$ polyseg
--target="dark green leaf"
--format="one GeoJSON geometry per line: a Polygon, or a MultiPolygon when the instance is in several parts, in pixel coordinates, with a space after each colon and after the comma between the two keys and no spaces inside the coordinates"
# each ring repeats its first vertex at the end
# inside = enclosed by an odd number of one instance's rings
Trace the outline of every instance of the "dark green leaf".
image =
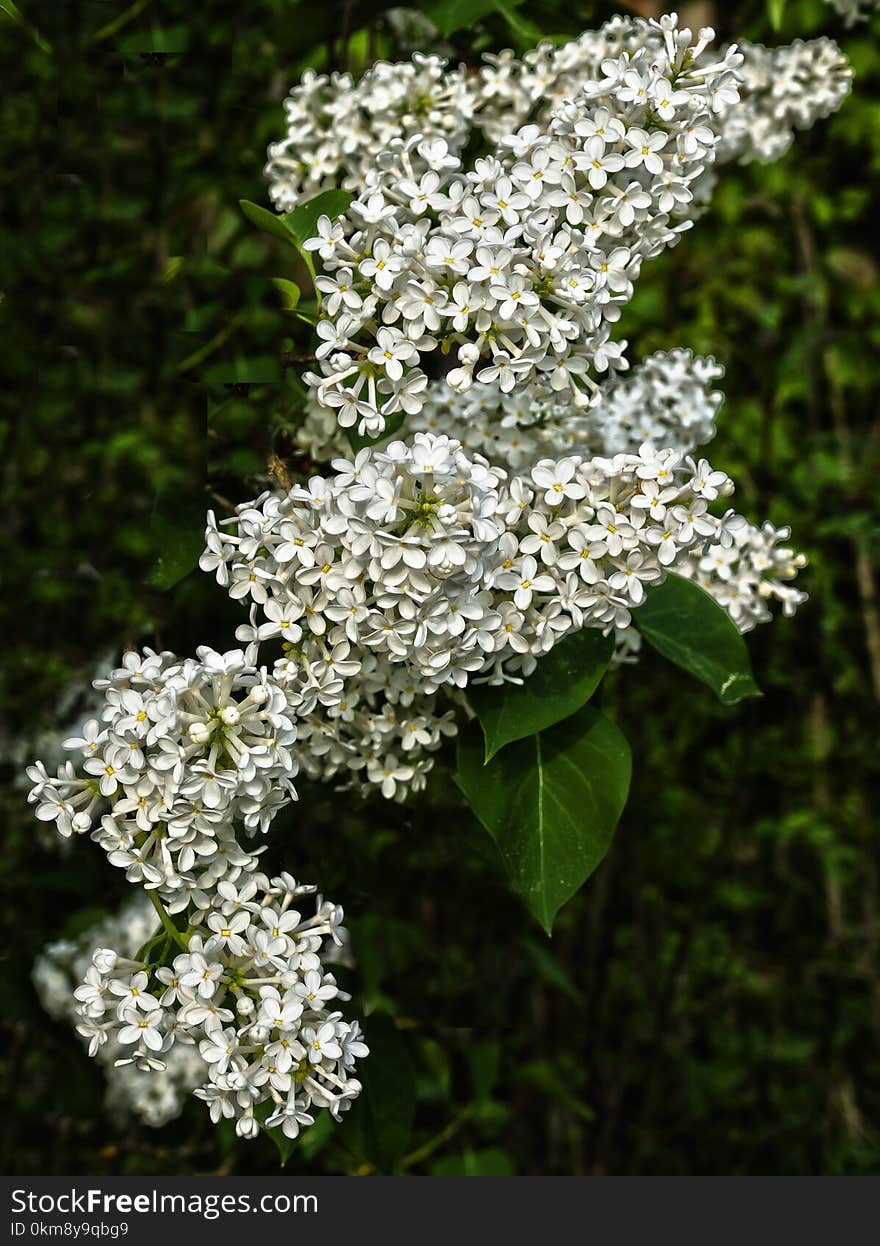
{"type": "Polygon", "coordinates": [[[207,508],[204,496],[200,494],[184,498],[174,491],[168,491],[157,496],[150,522],[149,533],[155,553],[155,561],[146,578],[148,584],[157,589],[170,589],[196,568],[204,546],[205,521],[207,508]]]}
{"type": "Polygon", "coordinates": [[[496,0],[441,0],[427,9],[427,15],[439,31],[442,36],[446,37],[458,30],[472,25],[489,14],[496,11],[496,0]]]}
{"type": "Polygon", "coordinates": [[[347,1116],[341,1140],[360,1158],[370,1161],[384,1173],[390,1173],[405,1150],[410,1139],[415,1109],[415,1074],[406,1043],[390,1017],[376,1012],[366,1019],[363,1026],[370,1054],[358,1063],[357,1075],[363,1086],[363,1092],[347,1116]]]}
{"type": "Polygon", "coordinates": [[[51,52],[51,45],[44,39],[40,35],[36,29],[30,26],[12,0],[0,0],[0,12],[5,14],[30,34],[35,43],[42,51],[47,53],[51,52]]]}
{"type": "Polygon", "coordinates": [[[528,44],[533,44],[540,41],[543,33],[534,23],[523,17],[516,11],[522,0],[495,0],[495,8],[502,15],[511,31],[528,44]]]}
{"type": "Polygon", "coordinates": [[[353,196],[342,190],[332,189],[323,192],[281,218],[289,230],[301,243],[317,234],[317,222],[320,216],[325,215],[332,220],[345,212],[351,203],[353,196]]]}
{"type": "Polygon", "coordinates": [[[498,1148],[491,1148],[475,1151],[469,1148],[456,1156],[447,1156],[436,1162],[431,1169],[431,1174],[435,1176],[512,1176],[514,1172],[513,1163],[508,1153],[498,1148]]]}
{"type": "Polygon", "coordinates": [[[483,1103],[489,1101],[498,1076],[501,1052],[501,1044],[496,1040],[470,1043],[467,1048],[467,1057],[473,1083],[476,1102],[483,1103]]]}
{"type": "Polygon", "coordinates": [[[74,939],[107,918],[110,914],[110,910],[103,906],[92,905],[76,910],[67,920],[62,928],[61,937],[65,939],[74,939]]]}
{"type": "Polygon", "coordinates": [[[633,622],[644,637],[658,652],[712,688],[724,705],[732,705],[745,698],[762,695],[754,681],[747,647],[743,638],[725,611],[695,583],[675,575],[669,575],[663,583],[648,589],[644,603],[633,611],[633,622]]]}
{"type": "Polygon", "coordinates": [[[243,213],[253,224],[263,231],[291,245],[295,245],[295,239],[291,230],[286,223],[286,218],[248,200],[240,200],[239,203],[243,213]]]}
{"type": "Polygon", "coordinates": [[[272,283],[281,294],[282,307],[287,312],[293,311],[297,308],[300,298],[301,292],[299,286],[292,281],[282,278],[273,278],[272,283]]]}
{"type": "Polygon", "coordinates": [[[605,673],[613,651],[613,639],[594,628],[584,628],[567,637],[539,660],[535,671],[520,684],[505,683],[499,686],[470,685],[468,699],[481,724],[485,740],[485,758],[487,762],[505,745],[544,730],[572,714],[589,700],[605,673]]]}
{"type": "Polygon", "coordinates": [[[481,733],[474,724],[459,736],[456,780],[474,812],[496,842],[511,883],[549,935],[557,909],[576,892],[601,861],[607,851],[629,789],[631,762],[628,744],[617,726],[589,705],[576,714],[544,732],[512,744],[484,765],[481,733]]]}
{"type": "Polygon", "coordinates": [[[533,961],[539,974],[547,983],[556,987],[564,993],[575,1003],[583,1003],[583,994],[573,981],[560,962],[547,947],[530,938],[524,941],[525,950],[533,961]]]}

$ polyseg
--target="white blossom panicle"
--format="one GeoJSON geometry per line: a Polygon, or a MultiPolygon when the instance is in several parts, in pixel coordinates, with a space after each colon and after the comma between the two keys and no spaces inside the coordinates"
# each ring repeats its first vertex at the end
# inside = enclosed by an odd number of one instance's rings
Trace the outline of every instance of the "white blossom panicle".
{"type": "Polygon", "coordinates": [[[419,133],[428,138],[444,138],[456,151],[466,142],[476,99],[476,88],[463,68],[448,71],[442,58],[415,53],[409,63],[376,62],[357,83],[349,73],[319,75],[310,69],[285,100],[287,137],[269,147],[265,175],[269,181],[271,198],[278,212],[286,212],[322,191],[340,186],[355,193],[362,188],[377,152],[402,134],[419,133]]]}
{"type": "MultiPolygon", "coordinates": [[[[735,158],[773,160],[786,151],[793,138],[793,129],[806,129],[838,108],[851,87],[852,73],[845,56],[831,39],[821,38],[770,49],[744,41],[735,45],[743,60],[737,71],[739,98],[721,90],[716,93],[713,110],[721,138],[716,153],[718,163],[735,158]],[[748,132],[752,126],[759,132],[750,142],[748,132]]],[[[663,43],[656,23],[639,18],[615,17],[598,30],[558,47],[545,42],[518,61],[510,52],[484,58],[490,65],[481,72],[483,85],[476,111],[476,121],[490,137],[498,138],[530,117],[540,124],[560,101],[576,96],[584,83],[602,78],[602,61],[643,48],[652,53],[659,52],[663,43]]]]}
{"type": "Polygon", "coordinates": [[[88,833],[107,853],[111,863],[125,870],[128,881],[159,889],[174,909],[185,908],[193,891],[210,887],[215,880],[255,865],[255,858],[238,846],[232,824],[237,818],[248,833],[265,832],[274,814],[296,796],[292,781],[297,765],[292,749],[296,733],[291,693],[253,664],[254,651],[233,650],[224,654],[202,647],[196,659],[181,660],[167,652],[126,653],[122,666],[94,684],[105,697],[100,718],[87,721],[80,736],[64,740],[64,747],[79,757],[77,766],[68,760],[51,777],[40,762],[27,770],[33,785],[29,798],[40,821],[54,821],[62,836],[88,833]]]}
{"type": "Polygon", "coordinates": [[[758,527],[739,515],[731,512],[724,517],[714,540],[701,554],[685,560],[676,571],[697,582],[727,611],[742,633],[751,631],[756,625],[770,621],[772,616],[767,603],[778,602],[785,616],[791,616],[808,596],[789,583],[806,564],[806,557],[779,543],[790,539],[789,527],[776,528],[768,522],[758,527]]]}
{"type": "Polygon", "coordinates": [[[836,111],[851,89],[852,71],[846,58],[833,40],[822,38],[809,41],[798,40],[787,46],[768,48],[758,45],[738,45],[745,56],[739,72],[741,79],[741,103],[729,111],[722,129],[722,138],[716,153],[719,162],[733,160],[771,162],[781,157],[792,144],[795,130],[804,130],[836,111]]]}
{"type": "MultiPolygon", "coordinates": [[[[459,155],[474,132],[494,144],[528,122],[544,126],[555,108],[579,96],[584,87],[604,79],[603,62],[642,51],[651,58],[664,52],[664,32],[658,23],[635,17],[616,16],[599,28],[560,46],[545,41],[519,59],[510,51],[485,55],[476,75],[459,68],[447,70],[441,58],[416,54],[410,62],[376,64],[356,83],[348,73],[320,77],[310,70],[287,97],[287,137],[270,147],[266,174],[273,203],[279,211],[288,211],[322,190],[341,185],[357,195],[363,189],[377,152],[395,139],[406,141],[416,135],[445,139],[452,154],[459,155]]],[[[744,60],[738,71],[739,100],[719,86],[713,104],[714,124],[721,133],[716,159],[774,159],[790,146],[795,128],[803,130],[838,107],[848,91],[852,75],[844,56],[832,41],[824,38],[771,49],[745,42],[736,45],[744,60]]],[[[830,0],[850,24],[867,17],[879,0],[830,0]]]]}
{"type": "Polygon", "coordinates": [[[193,1093],[208,1103],[212,1120],[235,1119],[238,1136],[254,1138],[262,1128],[278,1128],[292,1139],[324,1109],[337,1120],[362,1088],[353,1074],[356,1059],[369,1054],[357,1023],[345,1021],[336,1004],[349,999],[325,967],[326,950],[342,942],[342,909],[318,897],[315,914],[306,918],[293,904],[316,889],[298,884],[288,873],[272,879],[257,873],[238,886],[226,879],[217,884],[206,907],[195,910],[189,931],[126,956],[107,946],[96,950],[75,995],[78,1005],[77,1029],[96,1054],[111,1041],[118,1051],[113,1065],[163,1073],[171,1053],[180,1047],[196,1050],[203,1063],[203,1079],[193,1093]],[[163,947],[156,960],[150,959],[157,946],[163,947]]]}
{"type": "MultiPolygon", "coordinates": [[[[687,453],[711,440],[715,432],[715,418],[724,396],[710,387],[724,372],[712,357],[703,358],[681,349],[651,355],[629,372],[608,378],[590,407],[576,407],[543,377],[536,377],[505,395],[496,382],[474,387],[459,395],[437,380],[428,383],[423,410],[407,421],[407,430],[457,437],[469,454],[476,453],[507,469],[519,470],[543,457],[573,453],[609,456],[622,452],[636,452],[645,441],[687,453]]],[[[300,444],[316,463],[344,454],[349,447],[332,413],[312,400],[297,435],[300,444]]]]}
{"type": "MultiPolygon", "coordinates": [[[[58,940],[46,946],[35,961],[32,974],[34,985],[43,1007],[54,1018],[67,1021],[75,1027],[80,1019],[80,1003],[74,994],[91,968],[95,948],[116,948],[120,957],[131,960],[155,931],[157,923],[156,913],[148,898],[141,892],[128,900],[116,914],[104,918],[76,937],[58,940]]],[[[132,1064],[117,1066],[114,1062],[125,1055],[125,1049],[111,1036],[94,1054],[102,1066],[107,1085],[107,1106],[124,1117],[135,1116],[150,1127],[160,1127],[180,1115],[188,1095],[208,1078],[207,1067],[197,1047],[177,1044],[166,1053],[163,1070],[146,1073],[132,1064]]]]}
{"type": "Polygon", "coordinates": [[[600,389],[591,407],[575,407],[544,378],[537,378],[505,395],[497,384],[474,387],[463,394],[450,394],[448,388],[436,382],[429,384],[425,408],[409,422],[412,428],[447,433],[461,439],[468,452],[479,452],[491,461],[517,471],[543,457],[570,454],[609,456],[624,452],[635,453],[646,442],[687,453],[712,439],[715,431],[715,419],[723,395],[709,386],[724,373],[712,358],[696,357],[688,350],[652,354],[630,372],[613,375],[600,389]]]}
{"type": "Polygon", "coordinates": [[[333,474],[296,486],[284,497],[269,493],[239,507],[237,517],[218,526],[210,515],[207,547],[222,583],[250,604],[250,621],[238,630],[241,641],[279,644],[271,678],[301,685],[311,664],[341,649],[339,696],[316,706],[298,722],[297,757],[301,770],[313,778],[401,799],[423,787],[443,738],[455,734],[459,693],[473,682],[521,681],[563,637],[586,626],[624,637],[618,649],[630,659],[636,654],[630,624],[649,587],[673,571],[698,579],[744,631],[769,618],[768,601],[777,600],[789,614],[805,596],[786,584],[804,564],[804,557],[774,546],[788,531],[759,530],[732,512],[716,515],[714,505],[734,490],[727,475],[688,453],[694,441],[709,435],[720,396],[708,388],[721,371],[714,362],[676,352],[652,357],[594,410],[595,428],[584,430],[598,442],[631,444],[650,421],[680,446],[658,449],[646,441],[633,450],[537,459],[528,471],[509,474],[447,435],[424,432],[332,462],[333,474]]]}
{"type": "Polygon", "coordinates": [[[660,51],[643,48],[602,62],[602,79],[585,84],[577,98],[560,104],[542,126],[529,124],[502,139],[496,151],[465,173],[444,139],[398,139],[377,155],[364,189],[341,220],[318,219],[318,235],[304,244],[321,258],[324,273],[317,281],[325,313],[317,328],[319,371],[304,374],[319,403],[335,409],[340,425],[372,438],[381,434],[391,419],[417,415],[425,403],[428,378],[421,365],[432,355],[438,367],[454,351],[458,363],[445,374],[446,386],[457,392],[496,381],[504,394],[540,375],[572,403],[586,406],[598,391],[592,374],[626,366],[623,343],[610,341],[610,331],[631,296],[642,263],[678,240],[692,195],[691,186],[711,165],[719,135],[712,116],[723,100],[738,98],[735,71],[742,59],[734,48],[710,63],[704,37],[692,46],[690,32],[663,18],[660,51]]]}
{"type": "Polygon", "coordinates": [[[463,689],[470,680],[530,673],[536,659],[570,631],[589,625],[607,631],[630,624],[630,610],[642,601],[645,587],[716,538],[719,522],[708,505],[734,488],[725,474],[678,451],[642,445],[637,453],[539,460],[528,473],[511,477],[445,435],[415,433],[409,442],[393,441],[385,449],[365,448],[352,461],[335,460],[334,475],[294,487],[283,500],[271,494],[239,508],[237,534],[209,526],[209,547],[225,546],[220,564],[225,580],[250,586],[252,620],[239,631],[248,640],[286,639],[287,654],[276,661],[272,677],[282,683],[288,665],[296,678],[310,650],[345,648],[347,675],[360,675],[369,654],[383,663],[368,669],[381,687],[396,666],[404,689],[429,695],[444,685],[463,689]],[[260,531],[260,548],[255,561],[252,554],[252,524],[260,531]]]}
{"type": "Polygon", "coordinates": [[[347,681],[345,696],[338,706],[317,710],[301,723],[297,746],[301,770],[311,778],[343,788],[355,788],[365,796],[378,791],[386,798],[401,801],[424,788],[435,757],[444,740],[458,734],[454,709],[444,707],[434,693],[416,692],[417,683],[405,669],[389,661],[387,655],[366,654],[360,671],[347,681]]]}

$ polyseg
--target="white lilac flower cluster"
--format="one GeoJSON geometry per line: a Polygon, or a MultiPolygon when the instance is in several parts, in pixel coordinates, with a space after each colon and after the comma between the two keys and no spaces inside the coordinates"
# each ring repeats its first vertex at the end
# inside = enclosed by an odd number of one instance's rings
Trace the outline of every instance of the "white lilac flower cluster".
{"type": "Polygon", "coordinates": [[[307,918],[291,907],[293,900],[316,889],[297,885],[287,873],[272,879],[256,872],[259,851],[247,852],[238,841],[238,826],[250,835],[267,830],[273,816],[294,798],[296,711],[308,702],[289,679],[283,686],[257,664],[258,646],[221,654],[203,647],[195,660],[152,651],[126,653],[122,666],[94,684],[104,697],[100,718],[87,721],[80,736],[64,740],[64,747],[80,756],[80,766],[65,761],[51,777],[41,762],[27,769],[33,785],[29,798],[40,821],[54,821],[61,836],[90,833],[130,882],[144,886],[159,925],[135,952],[130,932],[117,949],[98,947],[77,991],[77,1030],[90,1041],[90,1055],[106,1049],[105,1063],[163,1073],[163,1086],[146,1099],[157,1119],[172,1111],[198,1057],[203,1065],[195,1094],[209,1103],[213,1120],[234,1117],[241,1137],[278,1126],[291,1139],[323,1107],[336,1117],[361,1090],[352,1072],[355,1057],[368,1054],[357,1029],[327,1004],[346,999],[324,967],[330,947],[343,944],[342,909],[319,899],[316,914],[307,918]]]}
{"type": "Polygon", "coordinates": [[[792,144],[795,130],[806,129],[838,108],[850,90],[853,74],[844,55],[833,41],[823,38],[810,41],[797,40],[790,45],[773,49],[751,44],[740,69],[742,98],[739,106],[731,110],[726,119],[717,153],[718,161],[740,160],[767,163],[780,158],[792,144]]]}
{"type": "Polygon", "coordinates": [[[40,821],[53,821],[62,836],[88,833],[107,852],[110,863],[125,870],[128,881],[159,889],[172,909],[185,908],[192,893],[206,891],[231,869],[248,867],[252,857],[238,845],[234,823],[239,820],[247,833],[265,832],[274,814],[297,795],[291,781],[297,770],[291,746],[296,736],[294,709],[297,697],[253,664],[255,651],[234,650],[224,654],[202,647],[196,659],[181,660],[169,652],[127,652],[121,666],[94,686],[104,694],[100,718],[87,721],[82,736],[65,739],[64,747],[81,758],[78,765],[65,761],[52,777],[39,761],[27,771],[33,785],[29,798],[40,821]]]}
{"type": "Polygon", "coordinates": [[[361,669],[348,682],[342,700],[335,706],[318,710],[301,722],[296,750],[302,772],[309,777],[341,788],[354,787],[366,795],[379,791],[385,799],[404,800],[410,793],[423,790],[435,757],[444,740],[458,734],[454,710],[439,705],[436,695],[417,691],[418,683],[406,670],[377,654],[363,654],[361,669]]]}
{"type": "MultiPolygon", "coordinates": [[[[239,507],[235,517],[218,525],[210,514],[203,563],[236,598],[250,600],[250,620],[237,631],[241,642],[282,642],[270,676],[281,686],[308,684],[310,670],[342,651],[338,697],[326,698],[298,722],[297,759],[306,775],[399,799],[422,787],[444,737],[456,734],[456,712],[468,683],[528,678],[542,656],[573,630],[591,626],[616,636],[620,661],[637,649],[630,624],[647,586],[662,581],[670,570],[699,581],[745,631],[770,618],[767,602],[777,600],[789,614],[805,596],[787,584],[806,560],[775,544],[789,532],[758,529],[731,511],[716,516],[710,505],[734,490],[728,476],[679,448],[656,449],[647,441],[634,451],[538,459],[528,472],[511,475],[444,434],[417,432],[408,439],[332,461],[333,474],[293,487],[285,497],[269,492],[239,507]]],[[[681,393],[676,368],[692,380],[695,362],[704,388],[719,373],[715,364],[680,354],[657,365],[674,393],[681,393]]],[[[694,430],[679,418],[679,434],[689,440],[694,430]]],[[[624,437],[617,419],[613,436],[624,437]]]]}
{"type": "Polygon", "coordinates": [[[692,556],[676,569],[679,573],[695,581],[725,608],[741,632],[748,632],[759,624],[771,621],[772,616],[767,603],[774,601],[780,605],[784,615],[791,617],[808,596],[789,583],[806,564],[806,557],[779,543],[790,539],[789,527],[776,528],[767,521],[759,528],[740,515],[731,512],[725,519],[718,539],[706,547],[701,556],[692,556]]]}
{"type": "Polygon", "coordinates": [[[417,433],[407,442],[393,441],[385,449],[363,448],[352,461],[336,459],[332,478],[312,477],[306,487],[294,486],[284,500],[271,493],[239,508],[235,533],[208,526],[208,551],[223,543],[222,581],[250,584],[251,623],[239,629],[239,639],[262,641],[279,636],[288,642],[288,653],[276,662],[272,675],[280,682],[321,651],[350,646],[352,676],[367,653],[402,671],[418,691],[430,694],[446,685],[462,689],[473,677],[499,679],[512,671],[526,671],[567,632],[589,625],[607,631],[630,624],[630,609],[643,601],[645,583],[656,582],[694,549],[717,535],[719,521],[708,512],[709,503],[734,489],[726,475],[677,452],[643,445],[637,454],[540,460],[527,475],[511,477],[445,435],[417,433]],[[262,544],[256,559],[240,553],[251,550],[255,523],[262,544]]]}
{"type": "MultiPolygon", "coordinates": [[[[495,382],[456,394],[437,381],[428,383],[424,408],[407,422],[407,430],[447,434],[460,440],[467,453],[477,453],[508,469],[518,470],[546,456],[575,453],[608,456],[624,452],[635,453],[645,441],[687,453],[711,440],[715,432],[715,418],[724,396],[710,387],[724,372],[712,357],[700,357],[681,349],[654,353],[628,373],[613,375],[589,408],[575,407],[543,378],[536,378],[506,395],[495,382]]],[[[349,447],[331,411],[311,401],[297,439],[313,460],[319,462],[344,454],[349,447]]]]}
{"type": "MultiPolygon", "coordinates": [[[[145,894],[134,895],[116,914],[104,918],[76,937],[60,939],[46,946],[35,961],[31,977],[42,1005],[50,1016],[76,1026],[80,1020],[80,1004],[74,993],[92,966],[93,950],[113,946],[121,958],[133,960],[139,948],[149,940],[156,927],[156,912],[145,894]]],[[[115,1064],[127,1055],[127,1051],[113,1035],[108,1038],[94,1054],[106,1077],[108,1107],[124,1116],[134,1115],[151,1127],[160,1127],[179,1115],[187,1098],[208,1076],[206,1064],[196,1045],[177,1044],[163,1056],[164,1070],[144,1072],[133,1063],[115,1064]]]]}
{"type": "MultiPolygon", "coordinates": [[[[287,136],[270,147],[266,171],[271,199],[279,211],[288,211],[320,191],[340,184],[357,194],[365,184],[377,151],[393,138],[444,137],[453,153],[459,154],[473,130],[495,143],[527,122],[547,122],[553,109],[580,94],[585,84],[603,79],[603,62],[645,49],[650,56],[663,53],[663,36],[658,24],[640,18],[619,16],[561,46],[543,43],[519,59],[511,51],[486,55],[475,74],[447,68],[441,58],[415,55],[411,62],[377,64],[357,83],[347,74],[320,76],[310,73],[291,91],[286,104],[287,136]]],[[[714,119],[722,137],[716,158],[773,159],[791,144],[793,127],[806,128],[835,109],[848,91],[852,73],[834,41],[823,38],[773,50],[741,42],[740,102],[725,96],[716,100],[714,119]]],[[[851,22],[865,16],[878,0],[830,0],[851,22]]]]}
{"type": "Polygon", "coordinates": [[[844,20],[845,26],[850,27],[860,22],[869,20],[872,14],[880,11],[880,0],[826,0],[844,20]]]}
{"type": "Polygon", "coordinates": [[[256,873],[237,883],[221,879],[202,907],[196,907],[185,935],[170,925],[131,957],[109,947],[97,947],[75,996],[78,1003],[77,1031],[88,1040],[91,1055],[111,1042],[117,1054],[113,1065],[165,1072],[169,1054],[181,1048],[199,1053],[204,1073],[193,1094],[208,1103],[212,1120],[235,1119],[238,1136],[253,1139],[264,1125],[294,1139],[302,1127],[313,1124],[315,1111],[326,1110],[337,1120],[362,1089],[352,1074],[356,1059],[368,1054],[357,1023],[346,1023],[335,1004],[348,999],[324,964],[325,944],[340,941],[341,909],[318,898],[314,915],[305,917],[293,904],[316,888],[300,885],[287,873],[271,879],[256,873]]]}
{"type": "Polygon", "coordinates": [[[496,381],[503,394],[540,376],[563,398],[586,406],[599,389],[591,374],[625,366],[622,343],[610,341],[610,328],[631,296],[642,262],[675,242],[687,222],[672,224],[692,200],[691,186],[710,168],[719,136],[713,113],[738,99],[735,71],[742,57],[732,48],[714,63],[705,54],[709,31],[692,46],[690,32],[663,18],[660,49],[641,47],[602,62],[602,79],[585,83],[576,100],[562,102],[541,125],[525,125],[466,173],[444,139],[400,138],[377,154],[364,189],[341,220],[319,219],[318,236],[304,245],[319,254],[325,273],[316,280],[325,313],[317,328],[320,371],[304,374],[319,403],[335,409],[341,426],[375,438],[391,421],[420,413],[429,381],[421,363],[456,352],[457,362],[444,381],[455,392],[496,381]]]}
{"type": "Polygon", "coordinates": [[[419,133],[428,138],[444,138],[452,149],[459,150],[467,139],[477,95],[465,69],[447,70],[444,59],[416,52],[409,62],[394,64],[378,61],[356,82],[350,73],[334,73],[329,76],[307,71],[285,101],[287,137],[269,146],[266,174],[270,181],[272,201],[278,210],[285,213],[326,188],[340,186],[354,192],[362,188],[378,151],[403,134],[419,133]]]}

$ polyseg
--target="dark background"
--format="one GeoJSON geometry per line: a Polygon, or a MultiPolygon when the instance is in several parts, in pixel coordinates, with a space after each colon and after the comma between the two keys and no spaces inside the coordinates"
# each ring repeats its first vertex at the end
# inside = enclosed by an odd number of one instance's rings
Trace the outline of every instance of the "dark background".
{"type": "MultiPolygon", "coordinates": [[[[633,355],[683,345],[726,364],[725,403],[711,457],[738,481],[737,506],[752,518],[788,522],[811,563],[798,582],[811,596],[797,618],[760,629],[749,642],[763,699],[728,710],[654,655],[612,680],[606,692],[634,749],[634,791],[607,861],[563,913],[549,942],[504,886],[491,843],[452,794],[447,768],[438,766],[429,794],[400,809],[302,786],[300,804],[274,825],[271,857],[345,904],[358,956],[354,1000],[400,1051],[387,1076],[382,1158],[356,1143],[364,1129],[314,1130],[289,1161],[293,1172],[726,1173],[860,1173],[880,1171],[880,860],[878,856],[880,625],[874,569],[880,540],[876,406],[880,296],[875,243],[880,133],[880,18],[849,33],[821,0],[696,5],[723,38],[777,43],[827,32],[840,40],[857,70],[854,95],[774,166],[727,167],[710,212],[674,251],[646,268],[623,324],[633,355]]],[[[261,175],[266,143],[283,133],[282,96],[307,65],[363,68],[369,55],[408,56],[379,4],[280,0],[20,1],[29,29],[0,12],[2,243],[2,601],[4,642],[0,888],[2,1002],[0,1168],[33,1173],[277,1172],[270,1142],[237,1143],[193,1100],[180,1120],[157,1132],[105,1112],[101,1076],[67,1028],[44,1015],[29,980],[34,957],[47,940],[82,929],[131,890],[88,841],[60,856],[25,808],[21,768],[77,706],[77,691],[126,644],[229,645],[239,615],[209,577],[196,573],[165,589],[198,550],[204,509],[251,497],[275,454],[299,471],[290,434],[300,416],[293,339],[269,278],[297,274],[283,245],[255,231],[237,210],[240,197],[267,202],[261,175]]],[[[499,11],[446,42],[455,60],[595,26],[615,10],[611,4],[525,1],[513,26],[499,11]]]]}

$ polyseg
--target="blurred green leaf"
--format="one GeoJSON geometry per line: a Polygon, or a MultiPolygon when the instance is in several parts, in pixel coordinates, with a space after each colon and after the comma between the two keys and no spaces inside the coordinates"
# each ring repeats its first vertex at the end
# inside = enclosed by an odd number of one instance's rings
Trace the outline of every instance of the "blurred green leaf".
{"type": "Polygon", "coordinates": [[[455,1156],[447,1156],[435,1162],[431,1169],[431,1176],[493,1176],[497,1177],[514,1175],[514,1167],[511,1158],[507,1152],[497,1148],[476,1151],[468,1149],[455,1156]]]}
{"type": "Polygon", "coordinates": [[[786,0],[766,0],[766,5],[769,19],[774,30],[777,31],[781,29],[786,5],[786,0]]]}
{"type": "Polygon", "coordinates": [[[299,303],[301,291],[298,285],[292,281],[282,278],[273,278],[272,283],[279,291],[281,295],[282,306],[285,311],[294,311],[299,303]]]}
{"type": "Polygon", "coordinates": [[[4,13],[24,30],[28,32],[39,49],[46,53],[51,53],[52,47],[25,18],[12,0],[0,0],[0,13],[4,13]]]}
{"type": "Polygon", "coordinates": [[[497,0],[439,0],[439,3],[431,4],[426,8],[426,14],[444,37],[466,27],[471,26],[481,18],[497,10],[497,0]]]}
{"type": "Polygon", "coordinates": [[[291,245],[295,245],[295,239],[292,231],[286,223],[286,218],[250,201],[243,199],[238,201],[242,211],[247,218],[261,230],[291,245]]]}
{"type": "Polygon", "coordinates": [[[374,1013],[363,1022],[364,1036],[371,1053],[358,1064],[358,1077],[363,1086],[363,1093],[347,1115],[342,1140],[348,1148],[386,1173],[392,1173],[396,1162],[404,1153],[410,1140],[415,1110],[416,1083],[414,1070],[406,1042],[390,1017],[381,1013],[374,1013]]]}
{"type": "Polygon", "coordinates": [[[149,527],[150,542],[155,552],[155,560],[146,578],[148,585],[165,591],[173,587],[194,570],[204,549],[204,535],[207,509],[206,500],[201,496],[182,496],[178,491],[164,491],[157,495],[149,527]]]}

